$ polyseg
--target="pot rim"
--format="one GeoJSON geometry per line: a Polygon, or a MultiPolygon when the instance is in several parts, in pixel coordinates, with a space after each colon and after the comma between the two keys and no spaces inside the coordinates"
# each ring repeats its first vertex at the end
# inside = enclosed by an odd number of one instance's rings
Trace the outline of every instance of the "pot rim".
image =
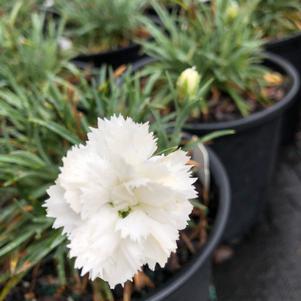
{"type": "Polygon", "coordinates": [[[221,239],[228,217],[230,209],[230,184],[225,170],[221,162],[215,153],[209,148],[207,148],[209,155],[210,169],[219,193],[217,214],[216,215],[215,221],[207,243],[199,252],[197,255],[186,264],[180,272],[173,277],[165,284],[151,295],[142,300],[145,301],[163,301],[173,293],[181,288],[203,265],[208,260],[221,239]]]}
{"type": "Polygon", "coordinates": [[[131,41],[127,46],[118,47],[111,49],[97,52],[93,53],[81,53],[76,56],[71,60],[75,62],[77,62],[78,61],[90,59],[97,58],[104,56],[119,55],[124,52],[125,53],[129,51],[139,50],[140,49],[140,45],[136,43],[131,41]]]}
{"type": "MultiPolygon", "coordinates": [[[[73,58],[71,60],[75,63],[82,63],[82,61],[87,62],[85,61],[94,60],[103,57],[113,56],[125,54],[129,52],[139,51],[143,48],[141,46],[137,41],[136,43],[136,38],[133,38],[133,39],[129,41],[128,45],[124,46],[118,46],[111,49],[100,51],[93,53],[90,52],[86,53],[80,53],[73,58]]],[[[150,19],[156,24],[161,24],[159,17],[155,16],[149,16],[150,19]]],[[[150,37],[146,38],[150,40],[150,37]]]]}
{"type": "MultiPolygon", "coordinates": [[[[284,73],[290,77],[292,81],[291,87],[282,100],[267,108],[258,112],[251,114],[248,116],[229,121],[211,122],[202,122],[190,124],[185,124],[185,129],[190,129],[202,131],[215,131],[229,129],[233,130],[237,132],[258,126],[278,116],[291,105],[294,101],[294,99],[299,90],[300,84],[300,80],[299,75],[297,71],[293,65],[286,60],[277,55],[273,54],[269,52],[265,52],[265,61],[271,63],[276,66],[280,67],[284,73]]],[[[151,63],[156,62],[156,59],[148,57],[141,60],[134,64],[133,65],[132,70],[133,72],[137,71],[147,64],[151,63]]]]}
{"type": "Polygon", "coordinates": [[[290,34],[281,38],[277,39],[267,40],[265,44],[266,48],[267,46],[269,50],[270,47],[276,47],[281,46],[286,43],[289,42],[296,40],[301,38],[301,31],[296,31],[298,32],[292,33],[290,34]]]}

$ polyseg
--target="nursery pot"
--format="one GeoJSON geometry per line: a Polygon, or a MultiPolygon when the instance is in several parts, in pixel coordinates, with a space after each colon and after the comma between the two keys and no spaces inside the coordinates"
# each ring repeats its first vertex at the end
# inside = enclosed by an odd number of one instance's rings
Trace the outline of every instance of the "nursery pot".
{"type": "MultiPolygon", "coordinates": [[[[206,244],[180,271],[165,284],[152,294],[142,301],[181,301],[185,300],[202,301],[208,301],[209,297],[209,290],[211,278],[211,262],[212,254],[221,238],[225,227],[230,207],[230,187],[226,173],[222,164],[212,150],[208,149],[209,153],[209,157],[211,177],[216,194],[217,210],[214,222],[206,244]]],[[[139,301],[134,299],[133,299],[133,301],[139,301]]]]}
{"type": "MultiPolygon", "coordinates": [[[[181,6],[177,4],[167,4],[169,5],[165,5],[165,9],[170,13],[176,12],[178,15],[180,12],[181,6]]],[[[148,7],[150,8],[146,9],[146,15],[157,18],[159,18],[159,17],[156,11],[152,7],[148,7]]]]}
{"type": "MultiPolygon", "coordinates": [[[[225,232],[222,239],[227,242],[231,242],[241,238],[245,235],[258,220],[264,209],[267,189],[272,176],[280,144],[282,120],[283,116],[287,110],[293,103],[299,88],[300,83],[298,74],[294,67],[285,60],[276,55],[267,53],[267,58],[264,64],[276,71],[286,75],[290,78],[291,82],[290,88],[283,99],[272,106],[266,109],[246,117],[231,121],[221,122],[200,123],[186,124],[185,131],[198,136],[203,136],[214,131],[227,130],[234,130],[235,134],[222,137],[215,140],[212,144],[212,148],[217,154],[224,165],[228,175],[232,194],[231,197],[231,208],[225,232]]],[[[140,69],[145,65],[156,61],[151,58],[146,58],[134,64],[133,71],[140,69]]]]}
{"type": "Polygon", "coordinates": [[[229,177],[232,194],[231,210],[223,239],[228,242],[242,238],[256,223],[263,212],[265,205],[266,192],[271,179],[276,161],[280,143],[281,135],[282,118],[286,111],[294,101],[299,88],[299,77],[296,70],[287,62],[283,59],[272,54],[267,54],[268,59],[265,61],[265,65],[289,77],[291,81],[291,85],[284,98],[272,106],[266,109],[243,118],[232,121],[190,124],[186,130],[194,134],[201,136],[215,131],[231,129],[235,131],[235,134],[222,137],[213,142],[212,147],[216,152],[225,166],[229,177]]]}
{"type": "MultiPolygon", "coordinates": [[[[111,50],[90,54],[81,54],[76,57],[72,60],[76,65],[80,67],[84,67],[88,65],[98,68],[104,65],[110,65],[114,70],[122,65],[126,65],[137,62],[146,56],[143,52],[141,45],[134,42],[130,42],[128,46],[116,48],[111,50]]],[[[149,17],[155,24],[160,25],[161,23],[159,17],[149,14],[149,17]]]]}
{"type": "Polygon", "coordinates": [[[93,54],[83,54],[78,56],[73,59],[73,62],[80,67],[87,65],[91,65],[94,67],[100,67],[103,65],[110,65],[115,69],[120,66],[132,63],[142,58],[141,49],[140,45],[133,43],[126,47],[118,48],[109,51],[101,52],[93,54]]]}
{"type": "MultiPolygon", "coordinates": [[[[269,42],[265,46],[268,51],[284,58],[290,62],[298,71],[301,77],[301,32],[283,39],[269,42]]],[[[299,121],[300,110],[301,104],[301,87],[299,84],[299,90],[294,99],[293,104],[287,111],[283,119],[282,140],[284,144],[288,144],[294,141],[295,135],[299,121]]]]}

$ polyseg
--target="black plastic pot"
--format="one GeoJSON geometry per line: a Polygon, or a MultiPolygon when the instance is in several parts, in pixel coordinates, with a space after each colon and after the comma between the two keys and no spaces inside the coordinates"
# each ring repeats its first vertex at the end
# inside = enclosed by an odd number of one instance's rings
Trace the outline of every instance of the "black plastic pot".
{"type": "Polygon", "coordinates": [[[185,300],[202,301],[208,301],[209,297],[209,289],[211,278],[211,262],[212,254],[222,236],[226,223],[230,206],[230,185],[224,168],[220,161],[213,151],[209,150],[209,156],[211,175],[215,190],[217,193],[217,208],[216,217],[207,243],[197,255],[176,275],[168,282],[143,301],[181,301],[185,300]]]}
{"type": "Polygon", "coordinates": [[[268,58],[264,64],[276,71],[286,75],[290,77],[292,83],[290,88],[285,97],[280,101],[271,107],[241,119],[226,122],[206,123],[193,124],[186,130],[199,136],[215,131],[230,129],[235,130],[235,134],[217,139],[212,146],[222,161],[226,169],[229,176],[232,194],[232,202],[230,214],[228,222],[224,236],[224,240],[229,242],[243,237],[258,220],[264,210],[267,188],[271,179],[279,150],[281,135],[282,116],[293,102],[299,88],[299,77],[297,71],[287,62],[279,57],[272,54],[267,54],[268,58]]]}
{"type": "MultiPolygon", "coordinates": [[[[93,54],[85,54],[79,55],[72,60],[76,65],[83,68],[89,65],[93,67],[99,68],[103,65],[109,65],[115,69],[122,65],[127,65],[136,62],[147,56],[143,53],[142,46],[132,41],[128,46],[106,51],[93,54]]],[[[161,22],[158,16],[149,14],[149,18],[157,25],[161,25],[161,22]]]]}
{"type": "Polygon", "coordinates": [[[301,32],[296,34],[280,40],[271,41],[267,43],[266,44],[265,46],[268,52],[270,52],[285,58],[286,59],[290,62],[301,72],[301,54],[300,56],[301,50],[301,32]]]}
{"type": "Polygon", "coordinates": [[[141,53],[141,49],[140,45],[133,43],[126,47],[120,48],[115,49],[110,51],[93,54],[86,54],[80,55],[74,58],[72,61],[80,67],[84,66],[88,64],[94,67],[99,67],[105,64],[113,67],[114,69],[120,66],[135,62],[143,57],[141,53]]]}
{"type": "MultiPolygon", "coordinates": [[[[267,188],[272,176],[279,149],[281,137],[281,131],[283,115],[293,103],[299,88],[300,80],[297,72],[293,66],[285,60],[276,55],[267,53],[267,58],[265,65],[277,71],[290,77],[291,81],[291,86],[285,97],[279,102],[267,109],[253,114],[248,117],[226,122],[196,123],[190,125],[186,125],[185,131],[198,136],[202,136],[215,131],[231,129],[236,131],[234,135],[226,136],[216,139],[212,145],[212,148],[217,154],[223,163],[225,167],[229,177],[232,194],[231,199],[231,208],[229,218],[223,238],[224,241],[231,242],[241,238],[248,233],[252,226],[256,224],[264,209],[267,188]]],[[[151,58],[147,58],[136,63],[133,67],[133,71],[139,70],[145,65],[156,61],[151,58]]]]}
{"type": "MultiPolygon", "coordinates": [[[[269,42],[265,46],[268,51],[284,58],[290,62],[299,72],[300,77],[301,75],[301,32],[283,39],[269,42]]],[[[289,144],[293,142],[295,137],[296,130],[298,125],[300,115],[301,101],[301,86],[299,86],[299,90],[296,96],[293,104],[287,112],[284,117],[283,124],[283,136],[282,140],[284,144],[289,144]]]]}
{"type": "MultiPolygon", "coordinates": [[[[171,13],[176,12],[178,14],[180,12],[180,8],[181,8],[179,5],[175,4],[170,4],[166,6],[165,5],[165,9],[167,9],[168,13],[171,13]]],[[[159,17],[156,11],[151,7],[147,9],[146,10],[146,15],[153,17],[159,18],[159,17]]]]}

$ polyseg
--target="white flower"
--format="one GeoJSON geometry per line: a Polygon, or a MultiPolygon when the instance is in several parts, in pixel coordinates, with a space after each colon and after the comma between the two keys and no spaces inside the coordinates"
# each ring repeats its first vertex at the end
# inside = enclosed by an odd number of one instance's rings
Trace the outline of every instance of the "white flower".
{"type": "Polygon", "coordinates": [[[45,0],[44,5],[44,7],[49,8],[53,6],[54,6],[54,0],[45,0]]]}
{"type": "Polygon", "coordinates": [[[59,47],[63,50],[65,51],[70,50],[73,46],[73,44],[71,40],[67,38],[63,37],[60,37],[58,43],[59,43],[59,47]]]}
{"type": "Polygon", "coordinates": [[[178,78],[177,83],[177,87],[178,93],[181,99],[187,98],[191,98],[196,97],[199,88],[201,77],[197,70],[193,66],[192,68],[188,68],[183,71],[178,78]]]}
{"type": "Polygon", "coordinates": [[[63,166],[55,185],[48,189],[49,198],[44,205],[47,209],[47,216],[55,219],[53,227],[57,228],[62,227],[69,240],[70,256],[76,258],[75,264],[76,268],[82,268],[82,276],[88,272],[92,280],[99,277],[109,282],[112,288],[119,283],[123,284],[130,279],[146,264],[153,270],[157,262],[164,267],[171,252],[176,251],[176,242],[179,236],[179,230],[186,227],[192,207],[188,200],[196,197],[194,186],[195,179],[191,177],[190,167],[186,164],[189,158],[184,151],[178,150],[168,155],[154,155],[157,149],[156,140],[149,130],[149,125],[135,123],[132,119],[114,116],[110,119],[98,119],[98,128],[90,130],[86,145],[74,146],[67,154],[63,161],[63,166]]]}

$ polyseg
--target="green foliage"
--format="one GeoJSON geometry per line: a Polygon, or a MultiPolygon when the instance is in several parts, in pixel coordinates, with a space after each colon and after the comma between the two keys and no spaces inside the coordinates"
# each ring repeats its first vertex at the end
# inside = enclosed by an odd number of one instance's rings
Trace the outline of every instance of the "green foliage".
{"type": "MultiPolygon", "coordinates": [[[[181,141],[181,130],[191,111],[196,107],[204,105],[204,95],[213,83],[222,86],[225,80],[221,75],[215,77],[208,71],[203,78],[202,87],[194,98],[183,102],[179,102],[174,77],[182,67],[192,65],[183,58],[182,52],[187,49],[185,43],[192,41],[193,36],[186,38],[184,33],[179,34],[182,49],[173,47],[165,53],[175,53],[173,59],[165,66],[173,67],[173,63],[180,58],[177,68],[166,68],[170,73],[158,69],[141,71],[134,74],[127,72],[120,83],[112,71],[105,68],[100,69],[98,73],[92,75],[85,70],[79,70],[67,61],[71,55],[60,48],[60,41],[64,28],[65,17],[69,25],[67,33],[78,42],[89,47],[99,42],[112,47],[126,39],[132,39],[142,16],[142,1],[83,1],[75,0],[64,3],[67,13],[62,9],[63,20],[55,21],[36,11],[28,10],[27,21],[23,21],[23,5],[30,2],[20,1],[4,8],[8,10],[0,21],[0,170],[0,301],[5,300],[6,296],[31,269],[50,260],[56,263],[58,278],[61,286],[66,285],[71,273],[78,273],[72,269],[66,254],[66,242],[60,231],[51,229],[53,221],[46,217],[42,205],[47,197],[46,190],[56,180],[63,157],[71,146],[84,141],[90,126],[96,126],[98,117],[109,117],[115,114],[121,114],[132,117],[137,122],[150,121],[152,129],[158,138],[158,153],[166,153],[178,147],[181,141]],[[112,20],[100,20],[102,16],[112,15],[112,20]],[[173,107],[172,111],[165,111],[167,106],[173,107]],[[90,3],[97,5],[85,8],[90,3]],[[19,22],[25,22],[21,27],[19,22]]],[[[165,21],[169,30],[178,32],[176,17],[171,21],[164,11],[160,10],[161,16],[165,21]]],[[[168,37],[152,25],[148,25],[168,44],[168,37]]],[[[194,65],[205,63],[197,54],[194,65]]],[[[210,64],[203,67],[210,71],[210,64]]],[[[108,289],[101,287],[109,296],[108,289]]],[[[236,79],[234,70],[231,76],[236,79]]],[[[225,68],[224,63],[217,63],[225,68]]]]}
{"type": "Polygon", "coordinates": [[[60,48],[60,39],[64,24],[60,22],[59,24],[50,19],[46,23],[45,14],[41,13],[34,13],[28,17],[31,23],[27,26],[18,26],[19,9],[16,13],[13,9],[11,14],[3,17],[0,22],[0,49],[1,53],[0,60],[0,79],[6,83],[29,86],[32,83],[46,85],[48,79],[62,71],[63,68],[66,67],[70,54],[60,48]]]}
{"type": "Polygon", "coordinates": [[[151,127],[159,138],[159,145],[158,154],[178,147],[181,137],[180,132],[183,124],[188,116],[189,109],[184,107],[179,108],[172,113],[160,117],[159,113],[162,103],[171,101],[176,92],[174,87],[171,88],[170,94],[162,98],[161,93],[152,96],[159,74],[155,73],[149,76],[146,81],[143,73],[132,74],[129,72],[124,75],[122,82],[117,81],[113,73],[105,68],[100,69],[99,74],[92,76],[74,67],[70,69],[72,82],[57,77],[50,82],[47,90],[42,93],[36,86],[32,86],[28,89],[17,85],[11,85],[0,90],[0,114],[1,126],[0,149],[0,284],[4,288],[0,294],[0,300],[4,300],[6,295],[33,267],[47,259],[57,262],[57,274],[63,286],[66,282],[66,278],[68,273],[65,240],[60,231],[51,229],[52,219],[46,218],[42,204],[47,197],[46,192],[47,188],[52,185],[57,177],[62,158],[73,144],[78,144],[85,139],[90,126],[96,126],[98,117],[108,117],[114,114],[121,114],[132,117],[137,122],[151,121],[151,127]],[[167,131],[172,125],[176,129],[172,131],[167,131]]]}
{"type": "Polygon", "coordinates": [[[76,48],[81,52],[107,50],[129,43],[137,35],[143,16],[143,11],[145,0],[95,0],[89,0],[85,1],[79,0],[72,0],[68,1],[57,1],[57,9],[60,15],[66,19],[68,28],[65,33],[74,43],[76,48]]]}
{"type": "Polygon", "coordinates": [[[15,23],[17,27],[23,27],[23,28],[29,25],[30,25],[30,16],[32,13],[36,13],[43,9],[43,6],[44,0],[18,0],[14,1],[10,0],[0,0],[0,8],[1,18],[5,17],[9,14],[11,21],[15,23]]]}
{"type": "Polygon", "coordinates": [[[165,9],[154,2],[154,6],[164,26],[159,26],[149,21],[145,24],[154,40],[141,42],[146,53],[158,60],[156,64],[159,69],[167,70],[171,74],[172,82],[176,80],[184,69],[195,66],[205,83],[212,79],[210,92],[213,88],[229,96],[233,101],[243,116],[249,114],[249,108],[243,98],[242,94],[248,91],[257,92],[264,83],[263,76],[265,69],[260,65],[263,58],[261,46],[262,42],[256,34],[250,25],[251,16],[257,1],[252,1],[239,9],[239,13],[233,14],[232,8],[233,2],[229,0],[212,0],[210,5],[196,2],[192,5],[186,5],[180,14],[170,13],[165,9]]]}
{"type": "MultiPolygon", "coordinates": [[[[301,30],[301,4],[300,0],[260,0],[256,8],[255,13],[253,17],[253,22],[256,29],[260,32],[266,37],[271,39],[280,38],[284,36],[301,30]]],[[[245,2],[246,0],[240,1],[245,2]]]]}

